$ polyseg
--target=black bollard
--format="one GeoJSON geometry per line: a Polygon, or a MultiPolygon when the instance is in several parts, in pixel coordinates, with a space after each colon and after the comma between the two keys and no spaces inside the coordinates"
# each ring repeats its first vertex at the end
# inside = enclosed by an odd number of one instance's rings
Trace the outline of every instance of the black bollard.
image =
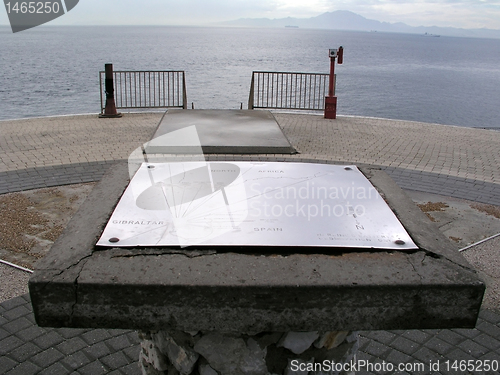
{"type": "Polygon", "coordinates": [[[106,102],[104,114],[99,115],[100,118],[117,118],[122,117],[122,114],[117,112],[115,103],[114,94],[113,64],[105,64],[105,86],[106,102]]]}

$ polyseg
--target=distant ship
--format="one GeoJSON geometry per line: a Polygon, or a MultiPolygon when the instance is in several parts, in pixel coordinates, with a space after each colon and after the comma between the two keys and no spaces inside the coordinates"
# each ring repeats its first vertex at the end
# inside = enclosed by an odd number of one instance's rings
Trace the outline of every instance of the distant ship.
{"type": "Polygon", "coordinates": [[[286,25],[285,28],[299,28],[299,26],[293,25],[286,25]]]}
{"type": "Polygon", "coordinates": [[[431,34],[426,32],[425,34],[424,32],[424,36],[433,37],[440,37],[440,35],[436,34],[431,34]]]}

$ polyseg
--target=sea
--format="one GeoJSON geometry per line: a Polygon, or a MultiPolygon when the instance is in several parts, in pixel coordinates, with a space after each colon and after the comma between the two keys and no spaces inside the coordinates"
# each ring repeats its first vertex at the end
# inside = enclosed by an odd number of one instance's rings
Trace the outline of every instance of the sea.
{"type": "Polygon", "coordinates": [[[186,76],[188,103],[198,109],[238,109],[247,106],[252,70],[328,73],[330,64],[328,49],[344,46],[344,63],[336,66],[337,82],[338,114],[398,119],[472,127],[500,129],[500,39],[487,39],[392,33],[343,31],[291,28],[273,29],[257,28],[138,26],[42,26],[13,34],[9,26],[0,26],[0,119],[9,119],[100,112],[99,73],[106,63],[112,63],[115,70],[185,70],[186,76]]]}

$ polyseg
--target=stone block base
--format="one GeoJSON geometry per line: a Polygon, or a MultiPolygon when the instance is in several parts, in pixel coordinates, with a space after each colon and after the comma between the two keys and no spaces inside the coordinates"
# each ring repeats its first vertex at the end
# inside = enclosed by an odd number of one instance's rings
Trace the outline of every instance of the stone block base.
{"type": "Polygon", "coordinates": [[[358,349],[358,332],[339,331],[331,332],[264,332],[256,334],[243,334],[212,332],[181,332],[151,331],[138,333],[141,340],[140,366],[143,375],[322,375],[351,374],[349,363],[353,363],[358,349]]]}

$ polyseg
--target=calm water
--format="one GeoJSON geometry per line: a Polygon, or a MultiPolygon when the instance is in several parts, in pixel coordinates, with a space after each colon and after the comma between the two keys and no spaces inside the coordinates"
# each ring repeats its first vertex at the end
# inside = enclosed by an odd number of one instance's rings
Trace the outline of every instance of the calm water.
{"type": "Polygon", "coordinates": [[[381,117],[458,125],[472,127],[500,127],[500,40],[441,37],[437,38],[415,35],[296,29],[255,29],[168,27],[102,27],[41,27],[14,34],[6,27],[0,27],[0,119],[79,113],[99,113],[98,70],[104,70],[104,63],[113,62],[115,70],[186,70],[188,102],[194,102],[195,108],[239,108],[241,102],[246,106],[252,70],[329,72],[328,48],[345,47],[344,65],[336,67],[339,114],[381,117]]]}

